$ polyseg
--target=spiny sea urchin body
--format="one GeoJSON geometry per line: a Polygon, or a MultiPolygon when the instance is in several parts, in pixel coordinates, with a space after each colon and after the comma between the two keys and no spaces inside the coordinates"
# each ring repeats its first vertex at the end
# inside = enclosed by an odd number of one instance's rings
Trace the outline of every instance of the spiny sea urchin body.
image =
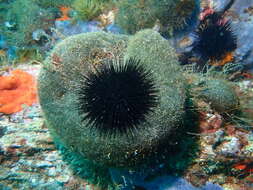
{"type": "Polygon", "coordinates": [[[208,60],[208,59],[212,61],[217,61],[223,59],[226,55],[226,54],[231,52],[235,50],[237,46],[237,39],[231,27],[231,21],[227,21],[218,14],[218,13],[215,12],[205,17],[200,23],[196,32],[195,33],[195,41],[193,45],[193,50],[201,56],[201,58],[208,60]]]}
{"type": "Polygon", "coordinates": [[[177,130],[182,124],[185,112],[185,89],[183,76],[179,76],[180,68],[173,50],[167,41],[161,37],[158,33],[148,29],[129,38],[123,35],[117,35],[101,32],[76,35],[68,38],[58,44],[45,62],[39,78],[39,90],[40,102],[49,128],[66,146],[94,164],[101,165],[105,167],[114,167],[135,168],[147,166],[151,163],[158,163],[162,159],[166,159],[166,153],[170,143],[169,138],[173,131],[177,130]],[[150,47],[140,46],[142,42],[150,47]]]}
{"type": "Polygon", "coordinates": [[[119,10],[116,16],[116,23],[126,32],[130,34],[134,34],[136,32],[140,30],[154,27],[156,24],[160,25],[161,32],[166,32],[165,29],[172,32],[178,29],[184,28],[187,24],[188,20],[193,19],[193,15],[197,12],[199,2],[195,0],[144,0],[123,0],[118,2],[118,8],[119,10]]]}
{"type": "Polygon", "coordinates": [[[103,134],[125,133],[129,130],[135,130],[140,124],[146,120],[146,115],[156,107],[157,97],[156,95],[157,91],[152,77],[151,71],[146,71],[145,69],[139,60],[129,59],[124,64],[111,61],[109,64],[103,65],[95,72],[91,72],[84,76],[83,82],[80,84],[79,97],[78,101],[80,102],[80,113],[85,115],[83,120],[89,120],[91,127],[95,127],[103,134]]]}

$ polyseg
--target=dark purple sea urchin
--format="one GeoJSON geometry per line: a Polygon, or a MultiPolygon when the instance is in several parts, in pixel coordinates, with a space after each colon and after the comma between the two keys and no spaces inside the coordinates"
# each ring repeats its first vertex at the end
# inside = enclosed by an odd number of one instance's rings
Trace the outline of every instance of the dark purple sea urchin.
{"type": "Polygon", "coordinates": [[[125,64],[111,61],[109,64],[105,64],[99,68],[96,72],[91,72],[86,75],[81,85],[79,93],[80,112],[84,115],[83,120],[87,120],[88,124],[102,132],[111,134],[117,131],[122,133],[137,127],[140,123],[144,122],[147,115],[157,104],[157,94],[156,96],[157,89],[151,75],[151,72],[147,70],[141,65],[139,60],[129,59],[123,63],[125,64]]]}
{"type": "Polygon", "coordinates": [[[222,59],[228,53],[234,51],[237,47],[237,38],[231,28],[231,21],[226,21],[222,16],[215,12],[205,17],[200,23],[194,35],[195,37],[195,41],[193,44],[193,51],[200,55],[201,58],[207,60],[217,61],[222,59]]]}

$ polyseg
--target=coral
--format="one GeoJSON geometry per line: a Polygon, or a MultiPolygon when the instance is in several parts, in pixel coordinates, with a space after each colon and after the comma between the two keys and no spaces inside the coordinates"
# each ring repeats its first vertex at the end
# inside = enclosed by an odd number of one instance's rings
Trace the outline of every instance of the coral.
{"type": "Polygon", "coordinates": [[[190,20],[195,11],[197,11],[198,1],[192,0],[182,0],[184,1],[178,0],[174,1],[168,0],[123,0],[118,2],[118,8],[119,10],[116,16],[116,23],[129,34],[133,34],[141,29],[150,28],[154,27],[156,24],[160,25],[160,30],[165,33],[167,30],[171,33],[180,28],[184,28],[188,20],[190,20]]]}
{"type": "Polygon", "coordinates": [[[0,112],[7,114],[9,114],[17,112],[22,110],[22,106],[25,105],[30,106],[37,101],[36,83],[35,82],[34,77],[29,74],[28,73],[21,70],[13,70],[10,76],[0,76],[0,112]]]}
{"type": "MultiPolygon", "coordinates": [[[[171,150],[170,145],[174,143],[168,140],[172,134],[176,138],[176,131],[181,129],[185,114],[186,88],[184,84],[184,78],[180,73],[180,68],[170,44],[157,33],[151,30],[145,30],[132,37],[101,32],[82,34],[67,38],[57,45],[45,62],[39,78],[39,93],[40,101],[48,126],[55,137],[59,138],[65,146],[96,166],[123,168],[146,168],[166,161],[166,156],[171,150]],[[129,101],[138,91],[142,97],[138,102],[145,101],[143,105],[130,105],[129,101]],[[125,74],[134,77],[131,83],[136,84],[137,92],[129,88],[129,79],[126,81],[125,74]],[[124,64],[116,67],[117,72],[112,73],[111,61],[116,61],[117,64],[124,64]],[[97,98],[101,105],[84,105],[97,98]],[[123,114],[130,117],[125,118],[119,113],[113,110],[118,110],[123,112],[130,111],[134,113],[123,114]],[[121,97],[115,97],[115,88],[124,92],[121,97]],[[106,113],[99,113],[90,106],[101,107],[106,113]],[[102,92],[99,85],[93,86],[98,82],[108,85],[102,92]],[[104,119],[109,115],[109,111],[116,114],[113,118],[104,119]],[[100,81],[96,77],[105,77],[105,81],[100,81]],[[145,90],[137,86],[142,84],[146,86],[145,90]],[[108,101],[112,101],[112,105],[108,104],[108,108],[102,108],[107,105],[108,101]],[[126,73],[122,76],[118,76],[119,71],[126,73]],[[109,83],[113,79],[121,80],[109,83]],[[126,106],[126,103],[130,109],[118,106],[126,106]],[[145,45],[140,48],[141,41],[145,45]],[[157,88],[154,92],[153,83],[157,88]],[[136,68],[136,59],[139,64],[136,68]],[[110,127],[109,122],[114,122],[110,127]],[[98,113],[102,117],[96,117],[98,113]],[[114,129],[122,127],[121,130],[114,129]],[[115,85],[120,85],[120,88],[115,85]]],[[[97,172],[93,175],[91,170],[90,176],[101,178],[97,172]]]]}

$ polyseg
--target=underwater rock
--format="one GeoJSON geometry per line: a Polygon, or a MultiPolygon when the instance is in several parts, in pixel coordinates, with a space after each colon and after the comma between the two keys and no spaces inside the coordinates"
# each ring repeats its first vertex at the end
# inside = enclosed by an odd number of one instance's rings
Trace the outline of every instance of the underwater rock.
{"type": "Polygon", "coordinates": [[[6,41],[3,35],[0,35],[0,49],[8,48],[7,47],[6,41]]]}
{"type": "Polygon", "coordinates": [[[17,53],[17,48],[14,46],[8,46],[7,42],[4,36],[2,35],[0,35],[0,50],[3,49],[5,49],[7,53],[7,57],[9,60],[13,60],[13,59],[17,58],[16,51],[17,53]]]}
{"type": "MultiPolygon", "coordinates": [[[[33,109],[27,110],[25,115],[33,114],[33,112],[37,112],[36,116],[32,120],[30,119],[24,118],[25,122],[19,123],[10,122],[7,116],[2,116],[0,122],[0,126],[5,126],[7,130],[0,139],[0,162],[1,166],[0,173],[0,178],[1,188],[11,189],[15,188],[22,189],[32,189],[36,190],[47,189],[51,190],[52,189],[57,190],[63,188],[63,185],[69,180],[72,175],[71,172],[62,160],[62,159],[55,147],[47,129],[43,127],[43,119],[38,115],[41,115],[40,107],[34,105],[33,109]]],[[[84,185],[82,183],[78,182],[75,187],[84,185]]]]}
{"type": "Polygon", "coordinates": [[[32,167],[43,168],[53,167],[54,166],[51,162],[47,161],[41,161],[39,162],[38,162],[32,165],[32,167]]]}
{"type": "Polygon", "coordinates": [[[247,154],[253,154],[253,133],[251,132],[248,136],[248,143],[244,148],[243,146],[243,151],[247,154]]]}
{"type": "MultiPolygon", "coordinates": [[[[0,126],[0,138],[5,135],[5,134],[7,130],[7,128],[3,126],[0,126]]],[[[0,150],[1,150],[1,149],[0,148],[0,150]]]]}
{"type": "MultiPolygon", "coordinates": [[[[237,1],[239,0],[233,2],[233,6],[229,9],[228,14],[232,19],[233,20],[232,25],[234,30],[237,35],[238,39],[237,40],[237,45],[238,47],[235,52],[235,58],[237,63],[244,65],[246,70],[251,70],[253,73],[253,62],[252,64],[253,56],[253,44],[251,43],[253,39],[253,32],[252,34],[253,26],[253,15],[246,9],[250,8],[253,4],[253,0],[237,1]]],[[[217,9],[219,10],[223,8],[224,6],[226,1],[224,1],[214,0],[214,4],[215,4],[217,9]]]]}
{"type": "Polygon", "coordinates": [[[99,22],[95,21],[86,22],[84,21],[78,21],[78,22],[74,24],[70,23],[72,22],[68,20],[66,21],[55,21],[55,25],[56,29],[64,35],[67,36],[69,36],[82,33],[91,32],[95,32],[103,30],[98,26],[99,24],[99,22]]]}
{"type": "Polygon", "coordinates": [[[16,25],[16,23],[15,22],[7,21],[4,23],[6,27],[10,30],[14,30],[14,29],[16,25]]]}
{"type": "Polygon", "coordinates": [[[235,156],[240,150],[241,144],[238,138],[234,137],[231,137],[228,142],[224,142],[219,149],[218,153],[229,156],[235,156]]]}
{"type": "Polygon", "coordinates": [[[38,184],[34,185],[34,188],[38,190],[43,190],[41,189],[46,190],[54,190],[52,189],[57,190],[63,190],[65,189],[61,183],[57,182],[50,182],[43,184],[44,183],[39,184],[39,188],[38,186],[37,188],[38,184]]]}
{"type": "MultiPolygon", "coordinates": [[[[253,39],[253,32],[252,34],[253,27],[253,23],[251,22],[237,22],[239,23],[235,23],[237,30],[240,34],[238,37],[238,48],[235,53],[236,58],[236,62],[241,64],[244,65],[247,70],[251,70],[253,73],[253,66],[252,62],[253,58],[253,44],[247,42],[251,42],[253,39]]],[[[253,20],[253,15],[252,18],[253,20]]]]}
{"type": "Polygon", "coordinates": [[[199,189],[202,190],[222,190],[224,189],[220,186],[216,184],[208,183],[203,187],[199,189]]]}
{"type": "Polygon", "coordinates": [[[195,187],[187,182],[185,179],[179,177],[169,176],[164,176],[158,177],[150,181],[145,181],[145,175],[134,175],[130,173],[122,172],[121,174],[117,174],[115,177],[113,173],[112,175],[116,183],[125,184],[125,186],[123,186],[121,190],[131,190],[136,189],[133,187],[138,187],[142,188],[146,190],[155,190],[153,189],[160,190],[223,190],[223,188],[218,185],[210,183],[208,183],[202,187],[195,187]]]}
{"type": "Polygon", "coordinates": [[[223,141],[225,134],[225,132],[221,129],[215,132],[215,136],[213,144],[215,145],[218,144],[223,141]]]}
{"type": "Polygon", "coordinates": [[[123,34],[123,33],[122,29],[118,26],[114,24],[110,24],[106,26],[105,30],[112,33],[117,34],[123,34]]]}
{"type": "Polygon", "coordinates": [[[91,32],[95,32],[102,31],[102,30],[116,34],[123,34],[122,29],[114,24],[110,24],[103,28],[99,25],[102,23],[95,21],[79,21],[76,23],[70,23],[72,22],[68,20],[66,21],[55,21],[55,26],[57,30],[61,33],[66,36],[69,36],[77,34],[91,32]]]}
{"type": "Polygon", "coordinates": [[[41,45],[43,45],[49,42],[50,41],[50,37],[49,36],[45,31],[46,30],[40,29],[36,29],[38,30],[33,31],[32,35],[32,39],[36,41],[41,45]]]}
{"type": "Polygon", "coordinates": [[[253,85],[251,81],[249,80],[246,80],[242,81],[240,84],[239,82],[240,89],[245,90],[252,88],[253,88],[253,85]]]}
{"type": "Polygon", "coordinates": [[[221,0],[223,1],[217,0],[213,0],[210,2],[212,2],[214,7],[216,11],[220,11],[224,10],[224,9],[228,4],[229,2],[230,4],[231,0],[221,0]]]}
{"type": "Polygon", "coordinates": [[[10,46],[12,47],[8,47],[7,53],[8,57],[9,60],[13,60],[17,58],[17,50],[18,48],[14,46],[10,46]]]}

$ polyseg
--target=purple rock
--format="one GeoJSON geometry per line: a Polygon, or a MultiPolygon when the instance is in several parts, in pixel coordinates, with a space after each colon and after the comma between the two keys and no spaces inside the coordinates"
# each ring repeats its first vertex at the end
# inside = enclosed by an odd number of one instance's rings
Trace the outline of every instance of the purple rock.
{"type": "Polygon", "coordinates": [[[0,49],[8,48],[7,47],[6,41],[4,37],[4,36],[0,34],[0,49]]]}
{"type": "MultiPolygon", "coordinates": [[[[236,15],[236,17],[232,19],[232,25],[236,35],[237,35],[237,43],[238,47],[235,52],[235,58],[237,63],[244,65],[244,66],[246,70],[251,70],[253,73],[253,42],[252,44],[253,38],[253,24],[252,19],[253,21],[253,16],[248,13],[244,11],[251,6],[253,6],[253,0],[245,0],[241,1],[239,0],[235,0],[234,4],[232,6],[229,10],[233,12],[233,15],[236,15]]],[[[229,1],[229,0],[222,1],[218,0],[213,0],[217,10],[221,10],[229,1]]]]}
{"type": "Polygon", "coordinates": [[[110,170],[111,176],[113,181],[118,184],[122,184],[123,186],[121,190],[131,190],[137,187],[139,188],[137,189],[154,190],[206,190],[223,190],[223,188],[218,185],[210,183],[208,183],[204,186],[200,188],[195,187],[188,182],[184,179],[180,177],[169,176],[167,175],[160,176],[152,180],[147,181],[146,182],[145,177],[147,177],[147,173],[143,173],[131,172],[125,170],[111,169],[110,170]]]}
{"type": "Polygon", "coordinates": [[[67,36],[69,36],[82,33],[91,32],[95,32],[103,30],[99,26],[100,23],[95,21],[86,22],[82,21],[78,21],[78,22],[74,24],[70,22],[72,21],[55,21],[55,25],[56,29],[64,35],[67,36]]]}
{"type": "Polygon", "coordinates": [[[122,29],[114,24],[111,24],[106,27],[106,31],[111,32],[115,34],[122,34],[123,33],[122,29]]]}

